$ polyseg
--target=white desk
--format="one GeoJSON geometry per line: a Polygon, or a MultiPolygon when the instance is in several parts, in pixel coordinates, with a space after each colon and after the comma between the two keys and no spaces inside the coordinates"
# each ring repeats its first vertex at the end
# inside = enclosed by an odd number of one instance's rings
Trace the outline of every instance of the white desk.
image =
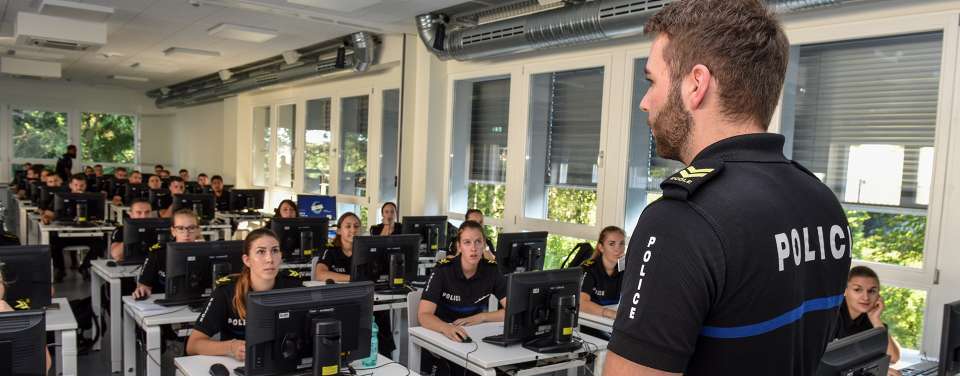
{"type": "Polygon", "coordinates": [[[27,221],[26,230],[26,234],[27,238],[21,240],[22,244],[32,245],[36,245],[40,244],[40,233],[39,229],[41,214],[39,211],[31,211],[26,214],[27,221]]]}
{"type": "MultiPolygon", "coordinates": [[[[120,266],[111,267],[106,265],[109,260],[91,260],[91,296],[94,315],[102,318],[101,297],[100,291],[104,284],[109,284],[109,297],[110,301],[109,314],[110,319],[108,329],[110,336],[110,353],[109,358],[111,365],[111,372],[122,372],[122,339],[121,335],[122,321],[121,279],[138,276],[140,265],[120,266]]],[[[94,350],[101,350],[101,339],[95,343],[94,350]]]]}
{"type": "Polygon", "coordinates": [[[19,223],[19,231],[18,235],[22,243],[26,244],[28,219],[27,216],[28,212],[38,210],[38,207],[32,205],[29,200],[16,199],[16,204],[18,213],[19,223]]]}
{"type": "Polygon", "coordinates": [[[207,236],[212,236],[209,240],[213,241],[220,240],[231,240],[232,232],[232,225],[228,224],[214,224],[202,225],[200,226],[201,234],[207,236]]]}
{"type": "MultiPolygon", "coordinates": [[[[591,328],[607,333],[612,333],[612,330],[614,319],[606,318],[596,315],[586,313],[581,311],[579,314],[579,318],[578,322],[580,326],[591,328]]],[[[603,307],[617,311],[619,305],[611,305],[609,306],[605,306],[603,307]]]]}
{"type": "MultiPolygon", "coordinates": [[[[420,369],[421,349],[425,349],[437,356],[451,361],[458,365],[465,366],[469,371],[486,376],[496,376],[498,368],[545,360],[556,360],[560,363],[540,367],[524,369],[527,375],[569,370],[585,365],[578,355],[588,351],[583,347],[577,351],[570,353],[542,354],[527,349],[518,344],[506,347],[486,343],[481,340],[487,336],[503,334],[503,322],[494,322],[465,327],[467,332],[474,341],[470,343],[455,343],[441,334],[422,327],[409,328],[410,337],[408,367],[415,371],[420,369]]],[[[596,346],[598,352],[594,370],[595,376],[600,376],[605,357],[607,342],[578,332],[574,335],[596,346]]]]}
{"type": "MultiPolygon", "coordinates": [[[[146,376],[161,376],[161,336],[160,325],[192,323],[197,320],[199,313],[191,311],[187,306],[171,307],[172,312],[157,314],[144,312],[135,306],[137,302],[130,296],[122,296],[123,306],[123,356],[124,374],[128,376],[136,376],[136,326],[142,327],[146,335],[146,376]]],[[[154,302],[158,299],[163,298],[164,294],[154,294],[142,302],[154,302]]]]}
{"type": "Polygon", "coordinates": [[[104,223],[100,223],[99,225],[91,227],[74,227],[39,223],[40,239],[40,244],[46,245],[50,244],[50,232],[57,232],[60,237],[65,238],[90,237],[104,237],[105,249],[109,249],[109,239],[110,233],[117,227],[104,223]]]}
{"type": "Polygon", "coordinates": [[[112,222],[118,223],[122,223],[125,214],[130,210],[130,206],[116,205],[115,206],[112,202],[107,204],[109,208],[108,215],[108,220],[112,222]]]}
{"type": "MultiPolygon", "coordinates": [[[[177,374],[181,376],[208,376],[210,366],[217,363],[224,365],[230,372],[230,376],[236,376],[234,369],[243,365],[243,363],[230,357],[220,356],[198,356],[175,357],[175,362],[177,369],[177,374]]],[[[384,366],[371,371],[372,373],[365,372],[359,361],[356,361],[350,364],[356,369],[358,374],[378,376],[404,376],[409,374],[411,376],[419,376],[416,372],[409,370],[401,364],[394,362],[388,358],[378,354],[376,367],[384,366]],[[383,366],[391,362],[395,364],[383,366]]]]}
{"type": "Polygon", "coordinates": [[[56,371],[58,375],[69,376],[78,376],[77,363],[77,344],[76,331],[78,326],[67,298],[52,298],[53,303],[59,304],[59,308],[46,310],[46,316],[45,320],[46,330],[55,332],[56,343],[60,345],[56,347],[54,358],[58,359],[56,371]]]}

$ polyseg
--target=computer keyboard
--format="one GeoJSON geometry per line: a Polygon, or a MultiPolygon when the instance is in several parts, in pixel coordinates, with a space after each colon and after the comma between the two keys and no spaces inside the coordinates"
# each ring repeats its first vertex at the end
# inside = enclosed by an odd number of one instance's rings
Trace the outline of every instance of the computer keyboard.
{"type": "Polygon", "coordinates": [[[929,376],[936,375],[937,371],[938,363],[936,362],[926,361],[912,365],[900,370],[901,374],[904,376],[929,376]]]}

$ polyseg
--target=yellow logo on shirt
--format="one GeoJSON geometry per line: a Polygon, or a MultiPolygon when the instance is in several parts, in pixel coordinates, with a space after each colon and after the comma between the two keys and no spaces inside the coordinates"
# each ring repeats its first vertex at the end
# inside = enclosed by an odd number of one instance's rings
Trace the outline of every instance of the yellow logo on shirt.
{"type": "Polygon", "coordinates": [[[31,301],[28,297],[24,299],[18,299],[15,303],[14,307],[13,308],[17,310],[27,310],[31,308],[31,301]]]}

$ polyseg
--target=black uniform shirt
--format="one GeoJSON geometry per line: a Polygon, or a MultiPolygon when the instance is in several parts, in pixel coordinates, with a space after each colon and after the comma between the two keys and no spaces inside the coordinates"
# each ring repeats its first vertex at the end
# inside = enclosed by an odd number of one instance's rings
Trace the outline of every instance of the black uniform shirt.
{"type": "MultiPolygon", "coordinates": [[[[385,227],[383,223],[381,223],[370,227],[370,235],[376,236],[381,235],[385,227]]],[[[388,235],[400,234],[402,227],[402,223],[396,221],[393,226],[393,233],[388,235]]]]}
{"type": "Polygon", "coordinates": [[[459,256],[451,259],[444,259],[440,261],[428,280],[422,296],[423,300],[429,301],[437,305],[435,315],[440,319],[448,323],[460,318],[468,317],[487,310],[489,297],[492,293],[498,301],[506,296],[506,279],[499,271],[495,261],[481,260],[474,276],[468,279],[464,274],[459,256]]]}
{"type": "MultiPolygon", "coordinates": [[[[233,278],[225,277],[225,283],[216,288],[198,318],[194,329],[212,337],[219,333],[221,342],[234,339],[245,340],[245,332],[246,320],[240,318],[232,302],[236,291],[236,276],[233,278]]],[[[280,270],[276,276],[274,289],[302,287],[302,281],[297,272],[290,270],[280,270]]]]}
{"type": "Polygon", "coordinates": [[[230,210],[229,193],[224,189],[219,197],[211,191],[211,194],[214,194],[215,200],[216,211],[221,211],[225,212],[230,210]]]}
{"type": "Polygon", "coordinates": [[[613,305],[619,303],[621,288],[622,274],[616,267],[612,276],[607,273],[601,260],[588,260],[581,265],[584,272],[584,278],[581,287],[581,292],[589,294],[591,302],[604,306],[613,305]]]}
{"type": "Polygon", "coordinates": [[[152,294],[157,294],[164,293],[165,289],[166,274],[165,270],[166,264],[166,255],[167,247],[156,244],[148,250],[138,281],[138,282],[147,286],[151,287],[152,294]]]}
{"type": "Polygon", "coordinates": [[[870,321],[867,314],[862,314],[855,319],[851,318],[848,307],[845,301],[840,305],[835,333],[830,339],[840,339],[872,329],[873,329],[873,325],[870,321]]]}
{"type": "Polygon", "coordinates": [[[744,374],[789,376],[814,374],[834,328],[850,264],[851,237],[845,213],[833,192],[805,168],[786,159],[782,153],[785,137],[775,134],[753,134],[727,138],[705,148],[690,165],[662,182],[664,197],[646,207],[631,237],[620,305],[608,349],[637,364],[670,372],[684,372],[687,376],[744,374]]]}
{"type": "Polygon", "coordinates": [[[328,244],[327,248],[325,249],[318,262],[318,263],[326,265],[329,270],[333,272],[349,275],[352,262],[351,258],[345,255],[339,246],[333,246],[332,244],[328,244]]]}
{"type": "Polygon", "coordinates": [[[123,231],[124,230],[122,225],[118,225],[114,230],[111,235],[110,240],[111,238],[111,244],[114,243],[123,243],[124,240],[123,231]]]}

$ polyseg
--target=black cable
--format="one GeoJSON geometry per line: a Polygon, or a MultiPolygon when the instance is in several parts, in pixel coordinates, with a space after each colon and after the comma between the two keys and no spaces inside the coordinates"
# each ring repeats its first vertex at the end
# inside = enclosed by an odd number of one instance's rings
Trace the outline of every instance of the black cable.
{"type": "MultiPolygon", "coordinates": [[[[351,374],[355,374],[357,371],[374,370],[390,365],[396,364],[402,366],[403,365],[394,361],[392,361],[375,367],[367,368],[357,368],[355,369],[351,368],[351,374]]],[[[359,374],[356,376],[367,376],[374,375],[375,372],[364,374],[359,374]]],[[[403,366],[406,368],[407,372],[406,376],[410,376],[410,369],[403,366]]]]}
{"type": "Polygon", "coordinates": [[[464,369],[463,376],[467,376],[466,371],[467,373],[469,361],[469,357],[472,353],[476,352],[479,348],[479,344],[476,342],[474,342],[474,349],[468,352],[465,357],[464,369]]]}

